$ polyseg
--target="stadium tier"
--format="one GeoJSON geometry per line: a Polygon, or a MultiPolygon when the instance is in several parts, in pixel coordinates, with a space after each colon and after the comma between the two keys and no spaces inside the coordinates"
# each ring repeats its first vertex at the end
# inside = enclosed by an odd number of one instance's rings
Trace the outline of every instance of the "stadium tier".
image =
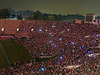
{"type": "MultiPolygon", "coordinates": [[[[91,74],[92,75],[96,74],[99,75],[100,73],[100,57],[99,52],[100,54],[100,47],[99,49],[100,43],[100,25],[96,25],[87,23],[82,23],[66,22],[50,21],[28,20],[17,20],[19,21],[14,20],[14,21],[9,20],[3,21],[5,20],[0,21],[0,26],[2,35],[8,35],[6,34],[13,35],[14,35],[14,37],[19,39],[15,41],[18,41],[26,48],[33,58],[34,60],[34,62],[22,65],[17,65],[13,67],[14,69],[14,73],[17,75],[17,74],[28,75],[40,74],[41,75],[52,75],[56,74],[67,75],[87,75],[91,74]],[[37,62],[38,60],[43,58],[47,59],[37,62]],[[3,28],[5,29],[2,29],[3,28]],[[96,54],[97,53],[99,54],[96,54]]],[[[12,68],[8,67],[6,69],[2,68],[1,70],[0,68],[0,74],[13,74],[12,68]]]]}

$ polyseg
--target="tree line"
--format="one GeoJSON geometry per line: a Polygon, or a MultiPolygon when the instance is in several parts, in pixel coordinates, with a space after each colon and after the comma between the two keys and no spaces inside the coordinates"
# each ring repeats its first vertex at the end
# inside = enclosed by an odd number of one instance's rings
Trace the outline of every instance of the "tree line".
{"type": "Polygon", "coordinates": [[[75,14],[70,14],[64,15],[58,14],[60,15],[52,14],[42,13],[39,11],[35,11],[37,12],[34,12],[30,15],[32,16],[26,17],[26,19],[31,20],[43,20],[56,21],[70,21],[71,22],[77,19],[78,20],[82,20],[83,22],[85,17],[83,15],[75,14]]]}
{"type": "MultiPolygon", "coordinates": [[[[29,13],[28,16],[26,15],[26,16],[23,16],[26,13],[26,11],[25,12],[23,11],[24,13],[22,13],[20,14],[20,13],[18,13],[18,19],[23,19],[24,18],[26,20],[70,21],[71,22],[74,21],[75,19],[84,21],[84,18],[86,18],[83,15],[79,15],[79,14],[67,14],[67,15],[61,15],[60,13],[58,16],[57,14],[51,14],[50,13],[48,14],[48,13],[42,13],[43,12],[37,11],[35,12],[33,11],[33,12],[31,11],[31,13],[29,17],[29,13]],[[23,16],[23,17],[22,16],[23,16]]],[[[10,15],[15,15],[14,13],[13,14],[11,12],[9,12],[9,10],[7,8],[4,8],[4,9],[0,9],[0,19],[6,19],[9,18],[10,15]]],[[[30,12],[28,9],[27,13],[30,12]]],[[[15,11],[14,11],[15,12],[15,11]]],[[[22,11],[21,11],[22,12],[22,11]]]]}

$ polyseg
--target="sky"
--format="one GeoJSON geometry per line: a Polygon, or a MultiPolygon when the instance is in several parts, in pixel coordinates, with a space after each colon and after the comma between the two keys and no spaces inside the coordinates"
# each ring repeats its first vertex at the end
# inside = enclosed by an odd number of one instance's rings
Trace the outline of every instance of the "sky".
{"type": "Polygon", "coordinates": [[[22,10],[27,10],[27,9],[35,11],[39,10],[40,11],[45,13],[58,14],[66,15],[69,14],[78,14],[85,15],[87,13],[93,13],[97,16],[100,16],[100,7],[99,9],[100,5],[100,0],[0,0],[0,9],[5,8],[11,8],[17,10],[15,11],[22,10]]]}

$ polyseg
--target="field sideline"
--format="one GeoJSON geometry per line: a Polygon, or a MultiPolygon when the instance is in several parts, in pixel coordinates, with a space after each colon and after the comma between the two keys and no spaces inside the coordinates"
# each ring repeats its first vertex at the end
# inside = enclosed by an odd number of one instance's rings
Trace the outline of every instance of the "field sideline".
{"type": "MultiPolygon", "coordinates": [[[[20,61],[24,62],[28,62],[33,58],[31,56],[25,48],[26,47],[24,47],[20,44],[17,43],[13,40],[0,40],[1,45],[2,43],[3,49],[4,49],[7,56],[11,63],[11,64],[15,64],[13,63],[20,61]]],[[[0,68],[3,68],[9,66],[9,65],[0,47],[0,68]]]]}

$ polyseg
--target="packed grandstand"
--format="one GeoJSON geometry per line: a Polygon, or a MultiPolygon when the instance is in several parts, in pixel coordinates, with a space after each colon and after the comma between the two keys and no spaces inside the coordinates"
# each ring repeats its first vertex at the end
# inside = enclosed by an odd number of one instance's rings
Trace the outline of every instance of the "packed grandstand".
{"type": "Polygon", "coordinates": [[[57,74],[62,75],[99,75],[100,73],[100,25],[96,25],[87,23],[81,23],[67,22],[49,21],[30,20],[0,20],[0,30],[1,28],[0,35],[1,33],[0,39],[9,39],[9,38],[13,39],[17,42],[19,42],[26,48],[33,58],[34,60],[35,61],[27,64],[13,66],[13,71],[10,66],[5,68],[1,68],[0,70],[0,74],[3,75],[8,74],[8,75],[12,74],[19,75],[32,75],[36,74],[45,75],[53,75],[57,74]],[[36,58],[50,58],[49,60],[38,62],[37,63],[36,58]]]}

